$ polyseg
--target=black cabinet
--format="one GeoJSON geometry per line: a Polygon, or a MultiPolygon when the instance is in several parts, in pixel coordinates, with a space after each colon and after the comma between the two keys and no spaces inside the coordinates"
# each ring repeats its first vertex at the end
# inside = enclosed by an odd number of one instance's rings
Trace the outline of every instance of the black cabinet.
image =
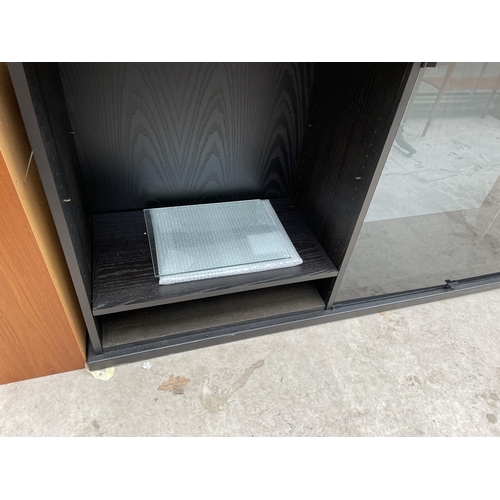
{"type": "Polygon", "coordinates": [[[332,290],[344,260],[350,252],[420,67],[413,63],[16,63],[9,66],[25,123],[89,333],[89,365],[96,367],[207,345],[334,319],[332,290]],[[269,199],[304,263],[299,267],[159,287],[154,276],[142,212],[144,208],[252,199],[269,199]]]}

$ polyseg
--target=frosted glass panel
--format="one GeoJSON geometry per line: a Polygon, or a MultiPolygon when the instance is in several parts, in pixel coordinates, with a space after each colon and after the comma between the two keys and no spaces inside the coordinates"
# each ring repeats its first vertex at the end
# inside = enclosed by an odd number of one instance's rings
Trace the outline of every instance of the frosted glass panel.
{"type": "Polygon", "coordinates": [[[160,284],[167,284],[275,269],[300,265],[302,261],[268,200],[251,200],[245,201],[162,208],[144,210],[155,275],[160,278],[160,284]]]}

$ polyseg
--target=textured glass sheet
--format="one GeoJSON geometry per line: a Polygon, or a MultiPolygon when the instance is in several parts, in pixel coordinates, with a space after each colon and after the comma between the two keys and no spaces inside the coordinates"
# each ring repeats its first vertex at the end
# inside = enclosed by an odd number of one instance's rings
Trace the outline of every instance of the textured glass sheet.
{"type": "Polygon", "coordinates": [[[301,264],[302,260],[295,249],[268,200],[251,200],[245,201],[162,208],[144,210],[155,275],[160,278],[160,284],[168,284],[289,267],[301,264]]]}

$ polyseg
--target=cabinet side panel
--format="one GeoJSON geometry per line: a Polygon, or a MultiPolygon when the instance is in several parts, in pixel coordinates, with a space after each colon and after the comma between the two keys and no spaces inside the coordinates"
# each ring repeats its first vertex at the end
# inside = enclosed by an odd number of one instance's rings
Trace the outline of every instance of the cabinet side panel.
{"type": "Polygon", "coordinates": [[[92,254],[91,233],[91,219],[83,184],[62,90],[57,64],[47,63],[8,64],[22,114],[54,221],[77,295],[93,348],[100,351],[99,324],[93,317],[91,309],[91,258],[92,254]]]}
{"type": "Polygon", "coordinates": [[[61,302],[71,325],[72,333],[79,345],[82,353],[86,354],[86,330],[81,311],[69,273],[43,188],[41,182],[36,162],[31,156],[31,147],[24,126],[6,63],[0,63],[0,148],[18,196],[58,293],[61,302]]]}
{"type": "Polygon", "coordinates": [[[320,63],[315,66],[315,85],[304,145],[299,165],[299,177],[294,197],[318,239],[336,267],[340,269],[392,123],[412,67],[411,63],[356,63],[326,64],[320,63]]]}

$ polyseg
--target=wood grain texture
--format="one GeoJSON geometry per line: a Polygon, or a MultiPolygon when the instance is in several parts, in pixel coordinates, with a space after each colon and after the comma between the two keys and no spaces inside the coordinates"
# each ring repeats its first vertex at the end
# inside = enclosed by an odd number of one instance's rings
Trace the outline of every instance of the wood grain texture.
{"type": "Polygon", "coordinates": [[[82,368],[85,359],[72,330],[72,326],[68,318],[16,190],[3,156],[0,151],[0,246],[0,383],[7,383],[82,368]]]}
{"type": "Polygon", "coordinates": [[[272,200],[272,204],[288,235],[304,262],[299,266],[256,273],[160,286],[157,279],[154,275],[144,216],[142,211],[94,215],[94,246],[93,311],[96,316],[128,310],[249,290],[303,281],[309,281],[336,276],[337,270],[325,253],[301,216],[293,206],[290,199],[272,200]]]}
{"type": "Polygon", "coordinates": [[[164,337],[209,330],[213,328],[309,311],[324,310],[325,304],[312,284],[308,283],[301,283],[269,289],[257,290],[219,297],[213,297],[196,301],[173,304],[110,315],[103,318],[103,350],[122,345],[159,339],[164,337]]]}
{"type": "Polygon", "coordinates": [[[37,63],[9,63],[9,68],[24,121],[38,167],[40,175],[64,254],[72,279],[90,339],[96,352],[100,352],[100,323],[92,316],[91,305],[91,219],[81,175],[62,90],[57,64],[37,63]]]}
{"type": "Polygon", "coordinates": [[[201,202],[291,196],[313,80],[312,64],[299,63],[60,63],[60,71],[80,162],[93,213],[120,211],[201,202]]]}
{"type": "Polygon", "coordinates": [[[79,346],[83,356],[86,352],[86,333],[85,326],[79,305],[54,224],[40,178],[36,161],[31,155],[31,149],[6,63],[0,63],[0,150],[3,155],[12,180],[23,208],[57,292],[71,326],[71,332],[79,346]]]}
{"type": "Polygon", "coordinates": [[[337,268],[341,266],[369,187],[412,67],[410,63],[344,63],[340,64],[317,64],[315,68],[315,86],[304,144],[300,161],[299,178],[294,198],[314,233],[337,268]]]}

